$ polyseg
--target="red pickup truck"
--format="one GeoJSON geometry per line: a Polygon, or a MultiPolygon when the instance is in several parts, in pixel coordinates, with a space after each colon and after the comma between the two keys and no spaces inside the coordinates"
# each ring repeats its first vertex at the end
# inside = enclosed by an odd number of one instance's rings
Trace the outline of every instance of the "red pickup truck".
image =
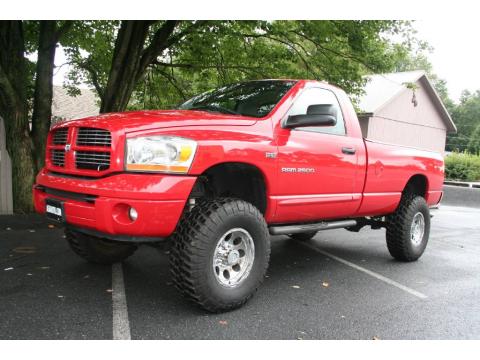
{"type": "Polygon", "coordinates": [[[388,250],[395,259],[412,262],[421,256],[427,244],[430,227],[429,207],[441,202],[444,165],[441,154],[365,140],[352,104],[344,91],[322,82],[303,80],[263,80],[232,84],[194,97],[173,110],[112,113],[62,123],[53,127],[48,136],[46,164],[37,177],[34,192],[36,211],[65,224],[66,239],[75,253],[91,262],[110,263],[122,261],[132,254],[140,244],[167,242],[171,247],[171,271],[174,282],[182,293],[209,311],[225,311],[241,306],[252,296],[262,281],[268,266],[270,250],[270,235],[287,235],[296,240],[307,241],[320,230],[339,228],[356,231],[367,225],[374,229],[385,227],[388,250]]]}

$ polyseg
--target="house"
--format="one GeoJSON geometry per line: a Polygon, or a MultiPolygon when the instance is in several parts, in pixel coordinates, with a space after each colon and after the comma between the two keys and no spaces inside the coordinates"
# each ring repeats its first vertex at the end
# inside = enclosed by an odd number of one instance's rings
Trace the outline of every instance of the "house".
{"type": "MultiPolygon", "coordinates": [[[[71,119],[76,119],[100,114],[99,113],[99,108],[97,99],[94,92],[88,89],[81,89],[81,93],[75,97],[68,95],[66,90],[61,86],[53,86],[52,116],[52,124],[60,120],[71,119]]],[[[11,159],[6,149],[5,125],[2,118],[0,116],[0,214],[11,214],[13,211],[12,186],[11,159]]]]}
{"type": "Polygon", "coordinates": [[[52,124],[60,120],[69,120],[98,115],[99,113],[99,109],[98,100],[94,91],[87,89],[80,89],[80,94],[74,97],[69,95],[66,89],[61,86],[53,86],[52,115],[53,119],[52,124]]]}
{"type": "Polygon", "coordinates": [[[410,71],[397,73],[381,74],[368,76],[364,95],[360,97],[358,104],[360,111],[358,115],[364,138],[371,140],[423,149],[444,153],[447,133],[456,132],[456,128],[449,114],[424,71],[410,71]]]}

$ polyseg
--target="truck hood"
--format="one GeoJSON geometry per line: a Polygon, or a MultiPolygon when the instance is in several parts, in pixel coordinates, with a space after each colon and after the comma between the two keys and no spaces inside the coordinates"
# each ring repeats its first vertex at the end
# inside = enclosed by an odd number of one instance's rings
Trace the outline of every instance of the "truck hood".
{"type": "Polygon", "coordinates": [[[160,110],[156,111],[137,111],[103,114],[96,116],[82,119],[66,121],[59,124],[54,128],[68,126],[105,128],[111,130],[122,130],[126,132],[133,132],[161,128],[193,126],[211,126],[226,125],[249,126],[255,124],[258,119],[251,117],[241,116],[208,112],[204,111],[180,110],[160,110]]]}

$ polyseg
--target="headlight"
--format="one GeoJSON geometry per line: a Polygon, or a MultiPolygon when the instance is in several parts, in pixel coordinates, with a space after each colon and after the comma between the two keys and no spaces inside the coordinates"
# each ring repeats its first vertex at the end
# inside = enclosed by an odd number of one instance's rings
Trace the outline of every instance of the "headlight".
{"type": "Polygon", "coordinates": [[[187,173],[193,160],[197,145],[195,141],[185,138],[170,136],[147,136],[127,139],[127,153],[126,170],[133,171],[147,171],[177,173],[187,173]]]}

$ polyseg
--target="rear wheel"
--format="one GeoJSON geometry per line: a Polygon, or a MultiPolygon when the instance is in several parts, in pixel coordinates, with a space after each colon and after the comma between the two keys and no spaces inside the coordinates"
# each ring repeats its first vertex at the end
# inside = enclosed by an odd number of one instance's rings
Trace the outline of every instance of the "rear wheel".
{"type": "Polygon", "coordinates": [[[177,288],[188,298],[207,310],[213,312],[227,311],[241,306],[251,298],[263,280],[269,262],[270,246],[267,225],[260,211],[251,204],[242,200],[232,199],[220,199],[216,200],[200,200],[194,208],[184,216],[172,238],[171,263],[171,274],[177,288]]]}
{"type": "Polygon", "coordinates": [[[66,239],[72,250],[78,255],[89,262],[100,264],[110,264],[123,261],[135,252],[138,247],[135,245],[112,241],[88,235],[68,229],[66,229],[65,232],[66,239]]]}
{"type": "Polygon", "coordinates": [[[288,236],[292,239],[298,241],[307,241],[313,238],[317,233],[316,231],[312,231],[312,232],[301,233],[291,234],[288,236]]]}
{"type": "Polygon", "coordinates": [[[412,194],[404,194],[398,208],[395,213],[387,217],[386,232],[387,247],[390,253],[395,259],[408,262],[417,260],[424,252],[428,242],[430,229],[430,215],[428,205],[423,197],[412,194]]]}

